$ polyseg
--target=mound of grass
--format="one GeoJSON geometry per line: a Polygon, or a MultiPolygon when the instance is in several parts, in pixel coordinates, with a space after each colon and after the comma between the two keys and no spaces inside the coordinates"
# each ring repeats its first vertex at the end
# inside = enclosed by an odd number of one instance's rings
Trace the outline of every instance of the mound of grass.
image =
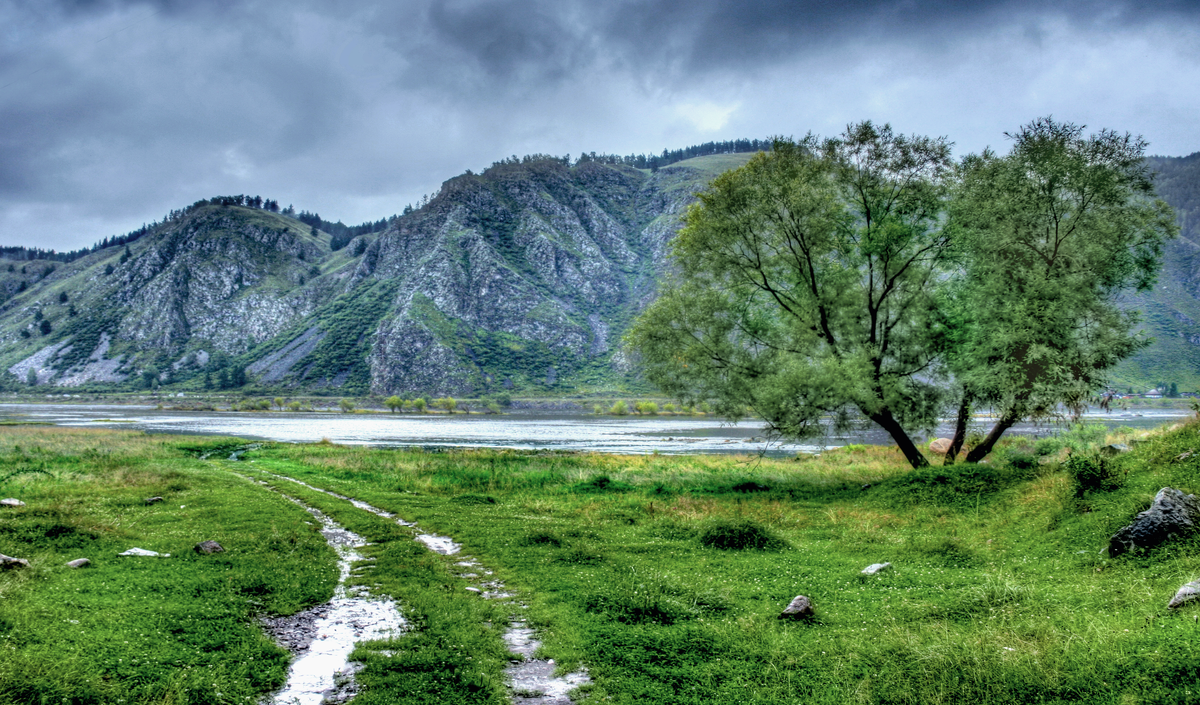
{"type": "Polygon", "coordinates": [[[631,491],[636,488],[628,484],[612,480],[608,475],[598,475],[576,485],[571,489],[577,493],[595,493],[626,492],[631,491]]]}
{"type": "Polygon", "coordinates": [[[525,535],[518,541],[519,545],[526,546],[546,546],[561,547],[564,542],[561,538],[552,532],[546,531],[534,531],[525,535]]]}
{"type": "Polygon", "coordinates": [[[779,550],[789,547],[785,541],[755,521],[743,519],[744,520],[719,520],[712,523],[701,532],[699,539],[703,546],[724,550],[779,550]]]}
{"type": "Polygon", "coordinates": [[[463,494],[451,498],[450,501],[460,504],[483,505],[493,505],[497,503],[497,499],[489,495],[471,494],[463,494]]]}

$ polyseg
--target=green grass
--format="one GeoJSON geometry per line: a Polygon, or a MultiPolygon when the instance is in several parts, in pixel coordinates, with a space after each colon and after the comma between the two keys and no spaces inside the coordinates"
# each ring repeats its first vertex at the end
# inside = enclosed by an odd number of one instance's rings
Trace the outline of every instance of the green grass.
{"type": "Polygon", "coordinates": [[[328,598],[337,579],[332,553],[299,508],[192,457],[179,447],[189,441],[121,432],[10,426],[0,437],[0,494],[21,498],[27,505],[0,514],[0,552],[30,560],[29,569],[0,572],[0,703],[247,703],[283,682],[289,656],[265,637],[253,620],[254,614],[288,614],[328,598]],[[116,555],[133,546],[170,554],[170,558],[123,558],[116,555]],[[207,538],[220,542],[227,552],[203,557],[190,549],[207,538]],[[63,564],[81,556],[92,560],[90,568],[70,569],[63,564]],[[146,506],[149,496],[163,496],[164,502],[146,506]]]}
{"type": "MultiPolygon", "coordinates": [[[[266,548],[271,524],[283,539],[304,513],[239,475],[260,479],[321,509],[368,540],[374,567],[356,580],[397,598],[414,628],[387,645],[391,655],[364,649],[359,703],[498,703],[504,701],[502,632],[512,609],[471,596],[447,558],[425,551],[406,528],[267,473],[281,474],[363,500],[458,540],[528,605],[522,616],[541,632],[544,653],[567,671],[583,663],[595,680],[580,697],[592,703],[1026,703],[1195,703],[1200,679],[1190,648],[1200,633],[1195,607],[1170,612],[1164,605],[1179,586],[1200,576],[1199,539],[1182,539],[1142,554],[1108,560],[1098,550],[1163,486],[1200,491],[1200,451],[1200,428],[1192,424],[1142,439],[1076,430],[1055,441],[1012,439],[986,465],[910,469],[894,449],[858,446],[795,460],[691,456],[636,456],[504,451],[418,452],[312,445],[266,444],[236,462],[195,460],[202,448],[229,450],[221,442],[52,429],[12,427],[0,441],[5,467],[30,471],[4,480],[0,492],[25,498],[18,531],[0,523],[1,552],[35,558],[33,570],[0,575],[0,702],[58,702],[68,682],[106,689],[91,702],[222,702],[189,673],[221,672],[220,691],[259,694],[279,678],[281,656],[255,633],[253,613],[290,610],[321,599],[329,582],[294,587],[296,566],[266,548]],[[85,547],[104,545],[109,554],[132,544],[181,555],[158,563],[120,563],[74,572],[59,567],[85,547]],[[1088,457],[1103,440],[1135,440],[1133,452],[1104,461],[1104,482],[1083,483],[1059,461],[1088,457]],[[240,546],[251,535],[255,561],[220,566],[187,550],[202,537],[240,546]],[[804,622],[778,620],[779,611],[798,593],[811,597],[816,617],[804,622]],[[122,460],[95,462],[79,448],[117,438],[122,460]],[[96,583],[107,586],[82,609],[75,588],[96,583]],[[252,680],[244,658],[252,651],[269,665],[252,680]],[[59,516],[45,517],[30,498],[52,498],[59,516]],[[177,619],[185,603],[191,614],[219,614],[209,622],[177,619]],[[142,506],[140,497],[175,492],[163,505],[142,506]],[[893,568],[868,578],[860,569],[886,560],[893,568]],[[200,523],[175,509],[204,506],[200,523]],[[160,564],[181,572],[165,581],[153,570],[160,564]],[[178,633],[161,642],[165,624],[177,624],[178,633]],[[218,640],[228,640],[224,651],[205,650],[218,640]]],[[[298,534],[306,549],[327,569],[333,559],[309,533],[298,534]]]]}

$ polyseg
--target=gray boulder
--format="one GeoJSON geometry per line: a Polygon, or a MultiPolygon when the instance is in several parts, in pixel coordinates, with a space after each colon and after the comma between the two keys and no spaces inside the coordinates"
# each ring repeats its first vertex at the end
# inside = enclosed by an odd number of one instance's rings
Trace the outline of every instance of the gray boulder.
{"type": "Polygon", "coordinates": [[[1115,557],[1136,548],[1149,548],[1162,543],[1170,538],[1187,534],[1194,530],[1200,518],[1200,501],[1193,495],[1184,495],[1180,490],[1164,487],[1156,495],[1150,507],[1137,515],[1132,523],[1124,527],[1111,537],[1108,549],[1109,557],[1115,557]]]}
{"type": "Polygon", "coordinates": [[[1173,597],[1168,604],[1168,608],[1176,609],[1186,603],[1196,599],[1200,596],[1200,580],[1196,580],[1188,583],[1181,587],[1173,597]]]}
{"type": "Polygon", "coordinates": [[[861,573],[865,575],[873,575],[891,567],[891,562],[885,562],[883,563],[878,563],[872,564],[863,569],[861,573]]]}
{"type": "Polygon", "coordinates": [[[164,501],[161,496],[157,496],[153,497],[145,498],[144,503],[148,505],[159,503],[164,501]]]}
{"type": "Polygon", "coordinates": [[[90,560],[86,558],[80,558],[73,560],[66,563],[67,567],[75,568],[79,568],[86,567],[90,565],[90,560]]]}
{"type": "Polygon", "coordinates": [[[207,540],[194,545],[194,550],[198,553],[207,555],[224,551],[223,547],[215,541],[207,540]]]}
{"type": "Polygon", "coordinates": [[[26,506],[24,502],[14,498],[6,498],[4,499],[0,499],[0,507],[19,507],[26,506]]]}
{"type": "Polygon", "coordinates": [[[0,569],[12,569],[25,568],[29,566],[29,562],[24,559],[20,559],[1,554],[0,555],[0,569]]]}
{"type": "Polygon", "coordinates": [[[811,602],[807,596],[802,595],[798,595],[791,601],[779,616],[780,619],[804,619],[811,618],[814,614],[811,602]]]}

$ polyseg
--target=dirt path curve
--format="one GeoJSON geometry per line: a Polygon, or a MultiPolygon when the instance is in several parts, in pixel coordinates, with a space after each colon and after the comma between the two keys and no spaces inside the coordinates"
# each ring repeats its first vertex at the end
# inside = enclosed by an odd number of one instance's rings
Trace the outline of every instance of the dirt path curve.
{"type": "MultiPolygon", "coordinates": [[[[556,666],[552,659],[539,659],[534,657],[541,644],[536,633],[515,613],[513,619],[503,638],[514,658],[506,673],[510,681],[514,705],[572,705],[568,692],[591,681],[585,668],[560,676],[555,676],[556,666]]],[[[475,582],[466,589],[486,599],[509,601],[515,596],[506,590],[502,582],[491,577],[493,573],[470,556],[460,555],[462,547],[451,538],[421,531],[417,524],[398,518],[394,514],[356,499],[311,485],[295,478],[262,471],[268,475],[347,502],[358,508],[417,531],[415,538],[432,551],[445,556],[459,556],[455,566],[460,569],[458,576],[475,582]]]]}

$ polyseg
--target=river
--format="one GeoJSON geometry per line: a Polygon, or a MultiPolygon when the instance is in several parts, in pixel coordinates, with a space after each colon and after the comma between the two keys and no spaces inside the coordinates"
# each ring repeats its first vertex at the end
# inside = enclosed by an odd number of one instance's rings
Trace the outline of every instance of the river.
{"type": "MultiPolygon", "coordinates": [[[[0,404],[0,420],[45,422],[65,426],[137,429],[151,433],[218,435],[287,442],[315,442],[324,439],[341,444],[389,447],[472,447],[567,450],[629,454],[664,453],[759,453],[779,457],[855,443],[887,444],[892,441],[881,429],[869,428],[846,435],[829,435],[823,443],[785,444],[765,442],[761,423],[747,421],[731,426],[719,418],[682,416],[614,417],[577,413],[524,411],[501,415],[389,414],[348,414],[325,412],[256,412],[180,411],[145,406],[105,404],[0,404]]],[[[1191,412],[1177,409],[1140,409],[1107,413],[1094,409],[1084,419],[1116,427],[1150,428],[1187,417],[1191,412]]],[[[1016,426],[1009,433],[1042,436],[1056,431],[1055,425],[1023,425],[1016,426]]],[[[938,436],[947,436],[952,432],[948,423],[937,430],[938,436]]],[[[981,429],[989,420],[978,419],[981,429]]]]}

